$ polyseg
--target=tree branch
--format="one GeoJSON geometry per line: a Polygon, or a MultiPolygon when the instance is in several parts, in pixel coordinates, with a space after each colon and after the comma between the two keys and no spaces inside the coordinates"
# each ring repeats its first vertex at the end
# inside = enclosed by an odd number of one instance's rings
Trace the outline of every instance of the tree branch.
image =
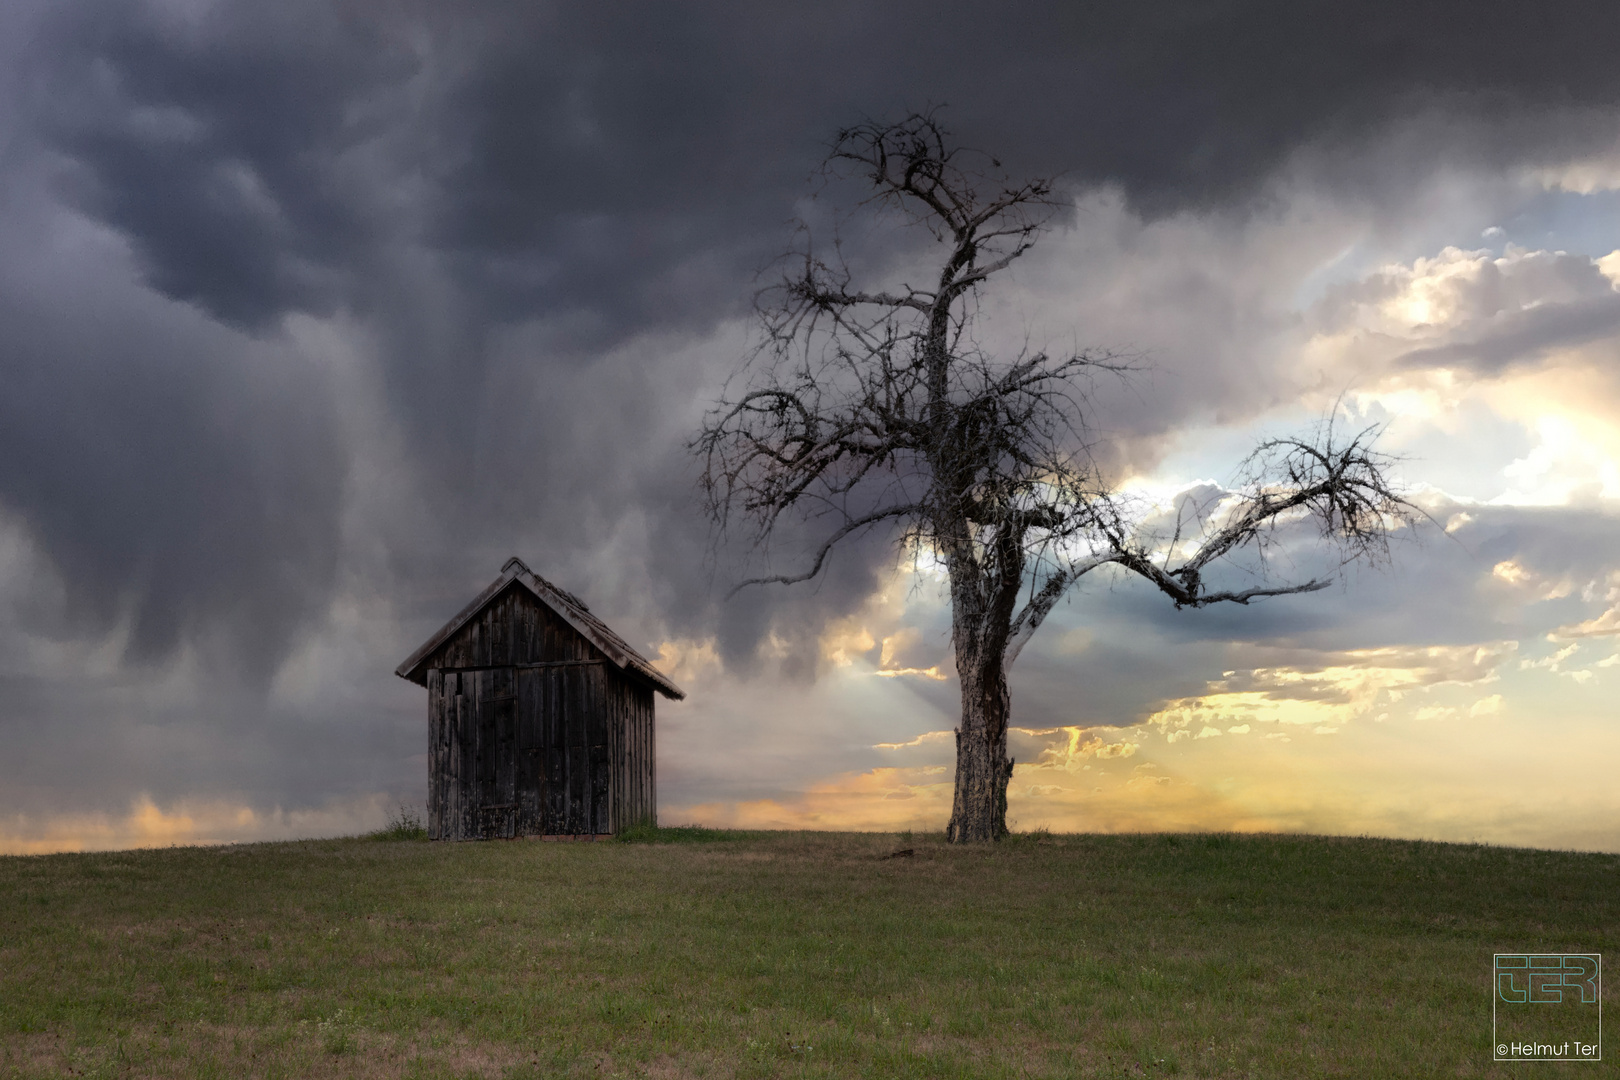
{"type": "Polygon", "coordinates": [[[789,575],[779,575],[750,579],[741,582],[728,592],[727,600],[734,596],[745,587],[763,584],[792,584],[812,579],[819,573],[828,555],[836,544],[851,533],[884,520],[915,514],[920,508],[914,505],[892,507],[865,515],[847,522],[837,530],[819,547],[811,567],[801,574],[789,575]]]}
{"type": "Polygon", "coordinates": [[[1007,645],[1004,652],[1004,666],[1010,667],[1059,600],[1078,579],[1093,570],[1118,561],[1117,555],[1110,553],[1091,557],[1070,565],[1053,573],[1013,620],[1007,645]]]}

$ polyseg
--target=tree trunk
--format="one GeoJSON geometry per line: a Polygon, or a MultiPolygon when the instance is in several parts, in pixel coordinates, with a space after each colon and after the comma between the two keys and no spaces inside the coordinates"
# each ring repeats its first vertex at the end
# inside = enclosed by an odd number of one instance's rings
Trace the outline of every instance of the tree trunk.
{"type": "Polygon", "coordinates": [[[957,657],[962,699],[962,719],[956,733],[956,766],[953,811],[947,830],[947,840],[958,843],[998,840],[1006,835],[1007,790],[1014,762],[1007,756],[1007,723],[1011,706],[1004,672],[999,655],[989,658],[979,655],[957,657]]]}
{"type": "Polygon", "coordinates": [[[952,595],[953,645],[961,690],[962,716],[956,732],[957,756],[953,813],[947,828],[948,841],[961,843],[999,840],[1006,835],[1007,789],[1014,763],[1006,754],[1010,701],[1006,672],[1005,651],[1010,632],[1012,611],[1022,574],[1022,553],[1017,532],[1003,529],[980,560],[967,544],[956,544],[947,563],[952,595]]]}

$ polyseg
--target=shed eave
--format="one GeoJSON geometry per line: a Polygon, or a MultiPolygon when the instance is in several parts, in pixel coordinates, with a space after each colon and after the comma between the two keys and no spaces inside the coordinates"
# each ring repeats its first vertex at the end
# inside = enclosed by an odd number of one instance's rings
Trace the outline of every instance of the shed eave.
{"type": "Polygon", "coordinates": [[[419,685],[426,685],[426,670],[419,671],[426,659],[489,604],[515,577],[515,573],[505,572],[470,602],[438,631],[408,657],[395,671],[396,675],[419,685]]]}

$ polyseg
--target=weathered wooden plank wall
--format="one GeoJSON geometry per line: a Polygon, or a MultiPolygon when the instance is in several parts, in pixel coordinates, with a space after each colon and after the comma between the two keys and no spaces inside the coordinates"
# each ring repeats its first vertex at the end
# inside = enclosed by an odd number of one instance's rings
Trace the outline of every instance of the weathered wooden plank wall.
{"type": "Polygon", "coordinates": [[[543,758],[544,746],[542,725],[545,687],[543,669],[521,668],[517,670],[518,700],[518,729],[516,775],[516,800],[518,804],[515,827],[519,836],[544,833],[544,811],[542,793],[544,785],[543,758]]]}
{"type": "Polygon", "coordinates": [[[652,689],[611,664],[582,636],[524,590],[513,587],[489,604],[427,662],[429,698],[429,836],[438,840],[537,834],[610,833],[654,817],[656,810],[652,689]]]}
{"type": "Polygon", "coordinates": [[[428,668],[454,669],[492,667],[530,663],[599,660],[603,658],[593,645],[548,608],[536,600],[524,589],[512,587],[500,595],[425,662],[428,668]]]}
{"type": "Polygon", "coordinates": [[[653,691],[644,684],[617,671],[609,672],[611,691],[606,712],[611,726],[610,759],[612,774],[612,829],[616,831],[653,819],[656,805],[653,786],[654,763],[651,751],[653,691]]]}

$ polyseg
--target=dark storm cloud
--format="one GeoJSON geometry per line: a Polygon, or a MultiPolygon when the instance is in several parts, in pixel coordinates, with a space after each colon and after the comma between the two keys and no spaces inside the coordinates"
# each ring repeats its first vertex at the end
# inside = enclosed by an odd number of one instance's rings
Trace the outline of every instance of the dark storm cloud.
{"type": "Polygon", "coordinates": [[[374,184],[358,190],[349,175],[355,153],[399,117],[373,114],[367,107],[411,71],[407,60],[374,26],[344,20],[321,5],[248,5],[189,23],[177,13],[123,4],[90,4],[66,14],[34,61],[40,133],[79,168],[63,177],[63,189],[83,210],[116,226],[135,242],[153,286],[173,298],[197,302],[227,322],[259,329],[285,310],[328,310],[355,289],[386,206],[374,184]]]}
{"type": "Polygon", "coordinates": [[[1139,204],[1159,211],[1248,197],[1287,156],[1308,143],[1345,144],[1423,108],[1486,126],[1450,125],[1480,141],[1471,151],[1493,159],[1538,160],[1591,133],[1620,92],[1609,49],[1620,36],[1620,9],[1603,2],[1546,5],[1272,4],[829,5],[469,5],[414,14],[410,6],[217,5],[192,18],[127,4],[76,5],[54,23],[41,110],[53,141],[83,167],[83,204],[133,237],[158,288],[254,326],[289,308],[321,310],[375,290],[366,273],[375,246],[413,229],[451,261],[453,279],[506,317],[564,310],[586,314],[597,337],[622,335],[648,323],[703,322],[746,298],[745,275],[776,250],[820,147],[839,124],[945,101],[950,124],[1018,169],[1061,171],[1076,182],[1119,181],[1139,204]]]}
{"type": "Polygon", "coordinates": [[[64,580],[70,604],[53,633],[70,633],[76,624],[106,630],[127,618],[132,659],[164,658],[186,637],[205,645],[214,659],[263,679],[273,671],[298,624],[327,597],[333,577],[344,463],[326,417],[305,398],[321,381],[298,357],[245,342],[182,311],[109,310],[93,301],[86,320],[82,292],[74,304],[22,304],[0,293],[0,348],[9,392],[0,397],[0,480],[6,509],[21,516],[64,580]],[[117,319],[115,338],[101,320],[117,319]]]}
{"type": "MultiPolygon", "coordinates": [[[[1527,5],[1230,3],[1124,4],[212,4],[171,1],[10,7],[0,18],[6,89],[0,159],[0,506],[61,580],[66,599],[28,628],[59,641],[108,633],[127,620],[129,658],[160,661],[195,646],[205,671],[240,669],[260,688],[337,596],[388,597],[406,650],[518,553],[606,611],[635,613],[651,632],[714,633],[739,664],[773,631],[789,676],[813,673],[820,625],[866,598],[894,553],[878,539],[844,554],[818,589],[759,590],[722,606],[708,580],[735,578],[709,561],[684,441],[746,343],[696,345],[747,310],[759,271],[783,250],[828,138],[840,125],[935,104],[966,142],[997,152],[1012,172],[1061,172],[1077,186],[1110,181],[1143,213],[1251,206],[1280,168],[1308,149],[1317,177],[1370,198],[1439,163],[1554,163],[1614,132],[1620,9],[1610,2],[1527,5]],[[1436,133],[1390,157],[1359,152],[1416,114],[1436,133]]],[[[195,753],[184,769],[222,768],[220,784],[297,776],[303,793],[333,789],[331,775],[292,764],[320,716],[263,713],[235,698],[229,722],[204,706],[131,705],[127,726],[175,724],[195,753]],[[280,731],[237,736],[258,722],[280,731]]],[[[17,729],[108,704],[33,683],[6,723],[17,729]]],[[[335,761],[363,757],[355,732],[392,731],[394,699],[358,717],[335,761]]]]}
{"type": "MultiPolygon", "coordinates": [[[[251,332],[268,333],[286,312],[356,311],[382,336],[387,387],[452,500],[476,515],[479,499],[447,478],[476,474],[477,432],[497,365],[488,334],[502,323],[551,318],[540,365],[580,364],[595,351],[646,329],[701,331],[745,307],[755,271],[786,243],[788,221],[826,139],[839,123],[941,101],[964,138],[1000,152],[1012,168],[1064,171],[1075,182],[1116,180],[1138,204],[1160,210],[1248,197],[1287,155],[1308,143],[1341,144],[1422,106],[1474,119],[1539,117],[1512,147],[1525,160],[1556,153],[1620,87],[1604,46],[1620,23],[1613,4],[1476,7],[1464,19],[1452,5],[1255,4],[928,6],[641,5],[430,8],[358,5],[139,5],[107,3],[54,11],[27,62],[34,133],[63,159],[57,190],[128,239],[152,287],[251,332]]],[[[107,544],[91,528],[45,524],[51,550],[107,544]]],[[[156,457],[148,483],[202,490],[156,457]]],[[[243,454],[279,459],[275,432],[243,454]]],[[[161,398],[165,377],[141,383],[161,398]]]]}

